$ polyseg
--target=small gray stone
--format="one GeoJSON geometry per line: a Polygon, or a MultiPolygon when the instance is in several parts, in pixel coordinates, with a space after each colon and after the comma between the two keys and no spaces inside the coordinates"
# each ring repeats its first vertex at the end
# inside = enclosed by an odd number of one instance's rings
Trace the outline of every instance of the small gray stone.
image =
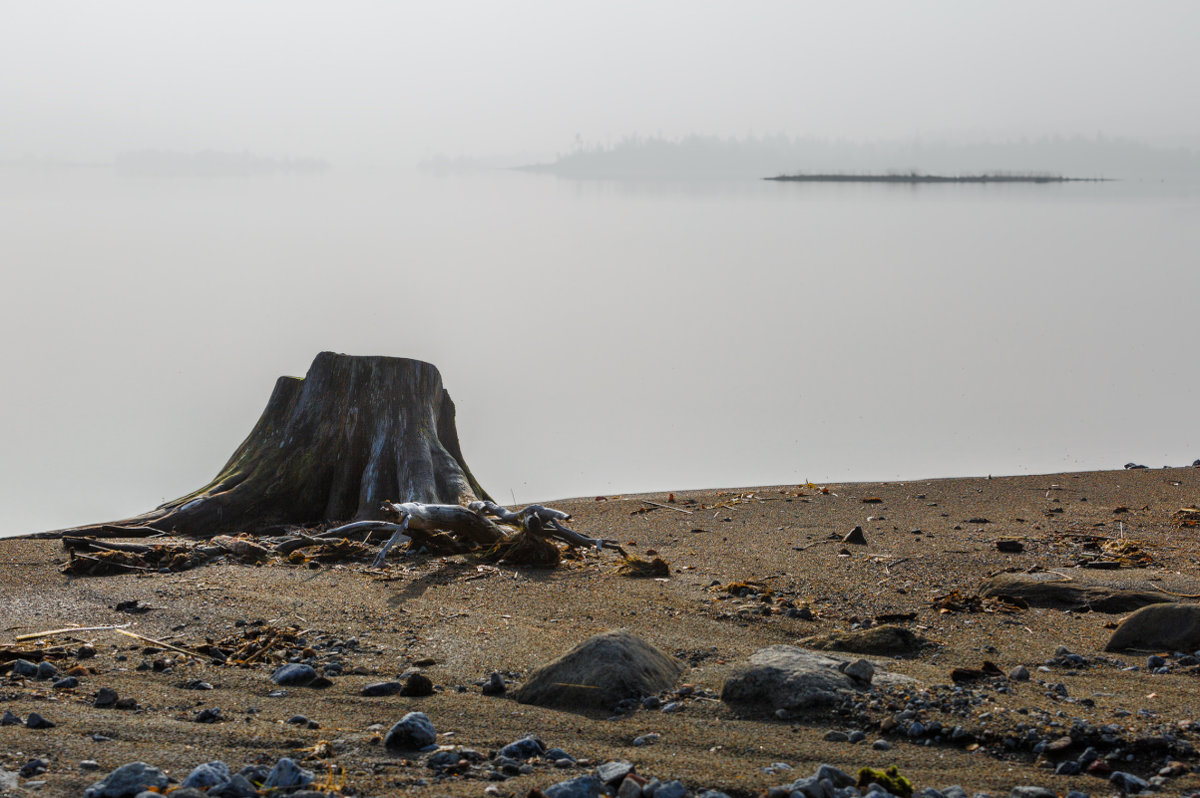
{"type": "Polygon", "coordinates": [[[815,775],[818,780],[829,780],[835,787],[839,788],[852,786],[856,783],[856,779],[852,776],[844,771],[830,764],[821,764],[815,775]]]}
{"type": "Polygon", "coordinates": [[[253,784],[242,774],[238,773],[233,775],[228,783],[214,787],[208,790],[207,794],[208,798],[257,798],[259,793],[253,784]]]}
{"type": "Polygon", "coordinates": [[[697,798],[732,798],[727,793],[716,790],[705,790],[697,795],[697,798]]]}
{"type": "Polygon", "coordinates": [[[377,697],[394,695],[400,692],[404,686],[400,681],[386,681],[369,684],[362,689],[361,695],[371,697],[377,697]]]}
{"type": "Polygon", "coordinates": [[[57,725],[53,722],[48,720],[35,712],[31,712],[26,719],[26,727],[32,729],[43,729],[52,728],[57,725]]]}
{"type": "Polygon", "coordinates": [[[617,798],[642,798],[643,794],[642,784],[636,778],[627,777],[621,783],[617,790],[617,798]]]}
{"type": "Polygon", "coordinates": [[[1114,771],[1109,777],[1109,782],[1125,793],[1139,793],[1150,788],[1150,783],[1134,774],[1123,771],[1114,771]]]}
{"type": "Polygon", "coordinates": [[[654,791],[654,798],[685,798],[688,793],[687,788],[677,779],[672,781],[663,783],[654,791]]]}
{"type": "Polygon", "coordinates": [[[941,791],[931,787],[923,789],[920,793],[920,798],[947,798],[941,791]]]}
{"type": "Polygon", "coordinates": [[[506,745],[499,750],[498,756],[523,761],[542,754],[547,750],[542,740],[534,735],[527,735],[506,745]]]}
{"type": "Polygon", "coordinates": [[[625,779],[625,777],[634,771],[634,763],[622,760],[616,760],[603,763],[598,766],[596,770],[597,777],[606,785],[614,785],[618,784],[625,779]]]}
{"type": "Polygon", "coordinates": [[[32,678],[36,678],[38,674],[38,665],[25,659],[18,659],[13,662],[10,671],[11,675],[32,678]]]}
{"type": "Polygon", "coordinates": [[[289,663],[277,669],[271,676],[272,681],[282,686],[302,686],[311,684],[318,676],[314,668],[308,665],[300,663],[289,663]]]}
{"type": "Polygon", "coordinates": [[[232,778],[232,774],[228,766],[222,761],[217,760],[202,764],[195,767],[182,783],[181,787],[191,787],[206,790],[210,788],[228,783],[232,778]]]}
{"type": "Polygon", "coordinates": [[[1027,667],[1023,664],[1017,666],[1010,671],[1008,678],[1012,681],[1029,681],[1030,677],[1030,673],[1027,667]]]}
{"type": "Polygon", "coordinates": [[[119,697],[116,691],[108,687],[100,687],[96,694],[93,705],[98,708],[104,708],[113,706],[117,701],[119,697]]]}
{"type": "Polygon", "coordinates": [[[849,664],[844,668],[843,673],[864,684],[870,684],[874,674],[875,670],[874,666],[868,661],[864,659],[859,659],[849,664]]]}
{"type": "Polygon", "coordinates": [[[69,676],[54,682],[52,686],[55,689],[72,689],[78,687],[79,681],[77,677],[69,676]]]}
{"type": "Polygon", "coordinates": [[[40,680],[46,680],[55,679],[58,675],[58,669],[51,663],[47,661],[43,661],[37,664],[36,673],[36,678],[40,680]]]}
{"type": "Polygon", "coordinates": [[[880,751],[887,751],[891,749],[891,744],[887,741],[882,739],[878,739],[872,743],[872,749],[880,751]]]}
{"type": "Polygon", "coordinates": [[[543,791],[547,798],[597,798],[604,795],[604,785],[597,777],[590,775],[582,775],[566,781],[557,783],[546,788],[543,791]]]}
{"type": "Polygon", "coordinates": [[[493,672],[490,676],[488,681],[482,686],[481,691],[484,695],[496,695],[503,694],[507,688],[504,678],[499,672],[493,672]]]}
{"type": "Polygon", "coordinates": [[[113,771],[101,781],[93,784],[85,790],[85,798],[127,798],[134,796],[152,787],[162,790],[168,786],[168,778],[160,769],[141,762],[133,762],[121,766],[113,771]]]}
{"type": "Polygon", "coordinates": [[[290,788],[303,786],[312,783],[315,777],[313,772],[302,768],[291,759],[283,756],[274,766],[263,783],[264,788],[290,788]]]}
{"type": "Polygon", "coordinates": [[[79,767],[81,770],[90,771],[97,770],[101,767],[98,762],[94,760],[83,760],[79,762],[79,767]]]}
{"type": "Polygon", "coordinates": [[[409,712],[388,731],[385,740],[385,747],[391,752],[399,752],[423,749],[427,746],[434,744],[436,740],[436,731],[430,719],[423,712],[409,712]]]}
{"type": "Polygon", "coordinates": [[[1075,790],[1069,790],[1063,798],[1090,798],[1090,794],[1075,790]]]}
{"type": "Polygon", "coordinates": [[[421,673],[413,673],[406,680],[399,692],[400,695],[408,697],[420,697],[429,696],[434,694],[434,686],[432,681],[428,677],[421,673]]]}
{"type": "Polygon", "coordinates": [[[850,737],[849,734],[843,731],[835,730],[831,730],[824,735],[823,740],[831,742],[849,742],[850,737]]]}
{"type": "Polygon", "coordinates": [[[23,722],[21,718],[10,710],[6,710],[0,720],[0,726],[21,725],[23,722]]]}
{"type": "Polygon", "coordinates": [[[651,732],[637,737],[632,741],[633,745],[638,747],[653,744],[657,742],[661,739],[661,735],[659,733],[651,732]]]}
{"type": "Polygon", "coordinates": [[[22,778],[28,779],[46,772],[48,768],[49,764],[46,760],[39,758],[35,758],[25,763],[18,771],[18,775],[22,778]]]}
{"type": "Polygon", "coordinates": [[[959,785],[952,785],[940,790],[947,798],[968,798],[968,795],[963,787],[959,785]]]}
{"type": "Polygon", "coordinates": [[[1058,798],[1055,792],[1039,786],[1029,785],[1015,786],[1010,790],[1010,798],[1058,798]]]}

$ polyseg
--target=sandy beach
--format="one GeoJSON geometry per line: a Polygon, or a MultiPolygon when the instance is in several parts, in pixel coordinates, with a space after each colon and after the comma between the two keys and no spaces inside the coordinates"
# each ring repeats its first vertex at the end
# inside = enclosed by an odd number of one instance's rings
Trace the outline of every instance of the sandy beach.
{"type": "Polygon", "coordinates": [[[123,763],[141,760],[182,780],[195,765],[219,758],[236,769],[292,757],[346,795],[525,795],[617,759],[631,761],[641,775],[738,796],[756,795],[831,764],[848,772],[895,765],[919,790],[961,785],[966,791],[1005,795],[1018,784],[1103,795],[1117,792],[1105,773],[1055,774],[1058,763],[1106,733],[1112,768],[1150,779],[1174,760],[1184,761],[1162,788],[1172,795],[1200,790],[1190,749],[1200,734],[1199,667],[1166,651],[1105,652],[1114,627],[1126,614],[1013,604],[979,597],[982,582],[1002,572],[1055,572],[1061,581],[1190,595],[1200,593],[1200,555],[1177,510],[1200,502],[1200,468],[1172,468],[1030,476],[770,487],[582,498],[547,503],[571,513],[579,532],[620,540],[632,555],[663,558],[671,568],[666,578],[632,578],[616,573],[621,558],[612,552],[589,552],[552,570],[484,564],[469,556],[402,555],[377,572],[366,562],[250,565],[220,562],[181,572],[69,578],[59,571],[67,556],[56,540],[0,539],[0,652],[47,652],[60,675],[76,670],[75,688],[13,675],[7,654],[0,689],[0,712],[43,715],[54,727],[0,726],[0,770],[17,771],[33,757],[46,760],[38,795],[75,795],[123,763]],[[905,627],[929,643],[901,656],[863,654],[882,671],[912,680],[811,712],[785,713],[720,700],[724,681],[758,649],[881,624],[905,627]],[[618,628],[631,631],[684,663],[675,691],[660,698],[678,711],[638,707],[625,712],[518,704],[510,695],[530,673],[596,633],[618,628]],[[339,662],[327,688],[289,687],[281,694],[270,678],[279,661],[223,666],[104,629],[16,641],[19,636],[59,628],[127,625],[127,630],[189,651],[260,628],[296,628],[319,662],[339,662]],[[428,714],[443,746],[470,748],[485,756],[529,733],[581,760],[573,769],[534,763],[532,772],[489,783],[478,768],[438,775],[423,755],[397,756],[380,744],[383,732],[412,710],[428,714]],[[396,679],[415,668],[433,681],[433,696],[362,696],[367,684],[396,679]],[[1005,675],[960,682],[955,694],[952,670],[981,668],[987,660],[1005,675]],[[101,687],[137,702],[125,709],[94,706],[101,687]],[[504,676],[509,692],[485,696],[479,685],[495,671],[504,676]],[[1075,736],[1052,756],[1035,744],[1075,736]],[[1147,655],[1163,654],[1167,673],[1149,672],[1147,655]],[[910,735],[913,719],[948,731],[910,735]],[[862,742],[843,741],[829,732],[862,731],[862,742]],[[841,542],[858,525],[866,544],[841,542]],[[1022,664],[1030,679],[1008,678],[1022,664]],[[215,723],[196,720],[217,707],[215,723]]]}

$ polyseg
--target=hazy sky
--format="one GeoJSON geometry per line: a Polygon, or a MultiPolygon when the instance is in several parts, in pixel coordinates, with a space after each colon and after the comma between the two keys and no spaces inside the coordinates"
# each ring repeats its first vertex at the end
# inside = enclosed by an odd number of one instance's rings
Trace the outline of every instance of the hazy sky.
{"type": "Polygon", "coordinates": [[[404,165],[426,155],[556,154],[582,142],[601,143],[631,134],[781,134],[864,139],[927,137],[999,138],[1100,133],[1174,144],[1200,145],[1200,96],[1192,88],[1200,69],[1200,4],[1193,0],[1006,2],[714,2],[475,0],[456,2],[301,2],[294,0],[171,2],[4,0],[0,4],[0,158],[39,156],[108,160],[117,151],[140,148],[249,150],[261,153],[323,156],[341,163],[388,161],[404,165]]]}

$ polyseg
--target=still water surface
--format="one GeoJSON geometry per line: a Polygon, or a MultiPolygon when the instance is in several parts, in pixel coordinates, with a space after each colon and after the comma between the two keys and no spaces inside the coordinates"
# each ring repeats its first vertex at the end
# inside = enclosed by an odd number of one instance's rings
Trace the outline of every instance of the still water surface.
{"type": "Polygon", "coordinates": [[[206,484],[253,425],[279,374],[302,375],[318,350],[415,357],[436,363],[456,404],[465,458],[486,488],[502,502],[681,488],[1118,468],[1127,461],[1181,466],[1200,456],[1195,345],[1200,273],[1200,186],[1153,182],[892,186],[726,182],[603,182],[503,171],[437,177],[420,173],[332,171],[318,175],[241,178],[131,178],[96,169],[0,173],[0,330],[4,337],[0,402],[0,535],[124,517],[206,484]]]}

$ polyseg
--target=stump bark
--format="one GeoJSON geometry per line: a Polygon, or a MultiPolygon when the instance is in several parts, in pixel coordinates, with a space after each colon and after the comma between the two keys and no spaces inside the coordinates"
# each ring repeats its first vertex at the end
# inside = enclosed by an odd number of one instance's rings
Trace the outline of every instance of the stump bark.
{"type": "Polygon", "coordinates": [[[256,426],[213,480],[204,487],[132,519],[42,534],[134,535],[164,531],[201,537],[233,532],[255,532],[281,524],[305,525],[385,518],[384,501],[460,505],[490,498],[468,469],[462,454],[455,423],[455,407],[434,365],[413,359],[351,356],[326,352],[317,356],[303,379],[281,376],[256,426]]]}

